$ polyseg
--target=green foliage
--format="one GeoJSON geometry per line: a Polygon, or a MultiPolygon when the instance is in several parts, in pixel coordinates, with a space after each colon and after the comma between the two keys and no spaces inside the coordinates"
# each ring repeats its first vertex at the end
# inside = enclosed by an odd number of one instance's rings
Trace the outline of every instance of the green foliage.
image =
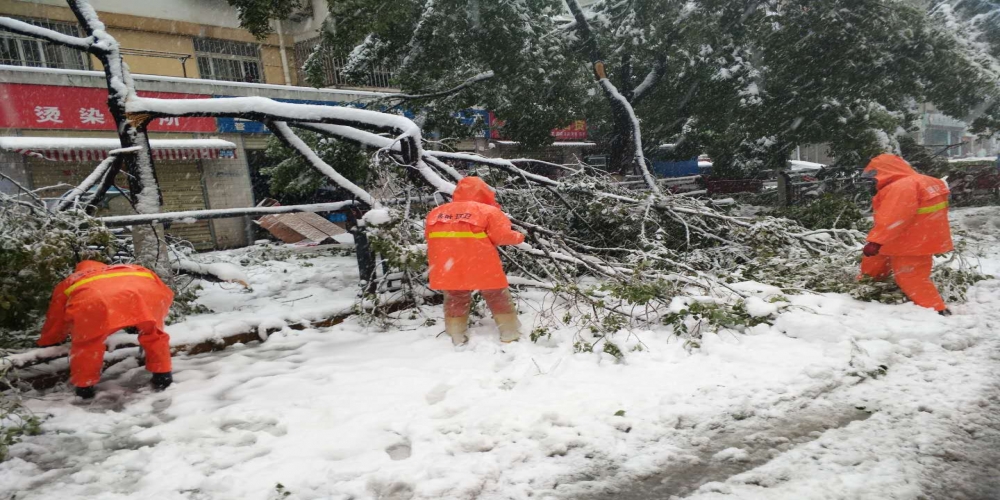
{"type": "Polygon", "coordinates": [[[182,320],[189,315],[200,314],[205,314],[213,312],[212,310],[202,304],[197,303],[198,293],[202,288],[200,285],[193,286],[189,286],[175,292],[174,301],[171,307],[168,315],[165,321],[168,325],[176,323],[182,320]]]}
{"type": "MultiPolygon", "coordinates": [[[[284,204],[305,203],[314,202],[317,190],[331,184],[331,180],[311,166],[294,151],[286,147],[276,138],[269,139],[266,155],[272,166],[262,168],[261,173],[269,177],[270,189],[284,204]]],[[[333,167],[336,171],[355,184],[364,184],[370,167],[370,160],[359,146],[309,132],[300,131],[299,135],[325,162],[333,167]]]]}
{"type": "Polygon", "coordinates": [[[41,433],[41,420],[29,413],[21,405],[14,406],[10,395],[0,395],[0,463],[7,458],[9,447],[20,442],[23,436],[33,436],[41,433]]]}
{"type": "Polygon", "coordinates": [[[72,273],[77,262],[87,259],[109,262],[115,251],[115,242],[111,233],[96,220],[78,212],[54,214],[7,204],[0,199],[0,348],[24,347],[34,340],[44,318],[52,291],[58,283],[72,273]]]}
{"type": "Polygon", "coordinates": [[[624,358],[624,354],[616,344],[605,338],[603,352],[611,355],[617,359],[620,360],[624,358]]]}
{"type": "Polygon", "coordinates": [[[530,337],[531,341],[536,343],[542,338],[551,338],[551,331],[546,327],[537,327],[531,332],[530,337]]]}
{"type": "MultiPolygon", "coordinates": [[[[490,70],[494,76],[453,94],[409,100],[405,106],[425,112],[426,128],[449,134],[460,132],[454,112],[480,105],[505,121],[503,135],[531,147],[551,142],[549,130],[585,117],[591,138],[611,151],[612,163],[620,162],[630,129],[588,70],[593,47],[603,59],[610,80],[631,103],[641,121],[644,145],[675,143],[678,160],[706,152],[714,159],[717,176],[751,177],[763,169],[781,167],[797,144],[829,143],[840,163],[858,166],[876,154],[897,147],[892,138],[912,123],[914,102],[933,102],[951,116],[966,116],[982,103],[996,102],[996,61],[1000,39],[995,2],[978,0],[930,10],[904,0],[772,0],[748,4],[723,0],[668,0],[598,1],[589,5],[593,46],[573,26],[565,26],[565,0],[347,0],[332,2],[324,42],[306,63],[313,85],[321,86],[325,56],[346,58],[345,75],[363,85],[372,66],[396,69],[395,84],[411,95],[453,88],[490,70]],[[640,97],[636,91],[644,81],[651,84],[640,97]]],[[[974,122],[977,132],[995,132],[1000,121],[1000,104],[993,104],[974,122]]],[[[230,0],[234,2],[267,6],[271,0],[230,0]]],[[[271,17],[282,15],[275,5],[271,17]]]]}
{"type": "Polygon", "coordinates": [[[269,261],[286,261],[293,256],[292,252],[282,245],[274,245],[269,243],[267,244],[259,244],[248,247],[241,252],[238,258],[241,266],[246,267],[269,261]]]}
{"type": "Polygon", "coordinates": [[[853,229],[866,232],[870,229],[871,223],[868,217],[851,198],[839,193],[824,193],[819,197],[804,204],[791,206],[774,211],[773,215],[796,221],[807,229],[835,229],[839,228],[853,229]]]}
{"type": "Polygon", "coordinates": [[[285,19],[302,6],[300,0],[227,0],[230,5],[237,8],[241,25],[259,40],[263,40],[273,32],[270,22],[273,19],[285,19]]]}
{"type": "MultiPolygon", "coordinates": [[[[0,463],[7,458],[9,447],[19,442],[24,435],[33,436],[41,433],[41,420],[23,406],[20,393],[12,389],[0,392],[0,463]]],[[[11,385],[7,370],[0,370],[0,389],[5,389],[11,385]]]]}

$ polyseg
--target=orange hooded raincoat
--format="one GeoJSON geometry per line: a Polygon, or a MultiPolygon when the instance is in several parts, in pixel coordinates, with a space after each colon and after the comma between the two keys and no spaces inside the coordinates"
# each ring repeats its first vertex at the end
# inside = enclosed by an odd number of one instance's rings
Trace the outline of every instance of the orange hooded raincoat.
{"type": "Polygon", "coordinates": [[[496,247],[502,245],[516,245],[524,242],[524,235],[511,229],[511,220],[500,210],[494,194],[485,182],[475,177],[467,177],[459,181],[453,194],[453,201],[431,210],[426,219],[425,234],[428,244],[430,287],[435,290],[495,290],[508,288],[508,282],[496,247]]]}
{"type": "Polygon", "coordinates": [[[127,327],[136,327],[140,330],[139,341],[147,356],[146,368],[153,373],[171,372],[169,337],[164,330],[164,321],[173,300],[173,293],[153,271],[137,265],[107,265],[94,261],[83,261],[78,264],[74,273],[58,284],[53,293],[38,345],[43,346],[59,344],[69,335],[72,341],[70,357],[71,381],[76,387],[90,387],[99,381],[105,347],[104,342],[112,333],[127,327]]]}
{"type": "Polygon", "coordinates": [[[953,250],[948,214],[949,189],[943,180],[919,174],[903,159],[894,155],[883,154],[874,158],[864,172],[875,171],[878,192],[873,201],[875,225],[868,235],[868,241],[880,244],[879,255],[862,259],[862,273],[878,278],[885,278],[892,272],[898,285],[915,304],[940,311],[947,308],[930,278],[933,255],[953,250]]]}

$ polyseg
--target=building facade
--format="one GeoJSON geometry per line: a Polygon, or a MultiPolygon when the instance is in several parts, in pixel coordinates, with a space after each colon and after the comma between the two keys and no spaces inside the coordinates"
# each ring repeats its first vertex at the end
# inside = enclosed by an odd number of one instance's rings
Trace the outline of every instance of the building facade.
{"type": "MultiPolygon", "coordinates": [[[[285,101],[337,106],[357,105],[379,95],[373,92],[299,87],[294,35],[280,31],[261,41],[240,28],[237,13],[223,0],[159,0],[153,3],[124,0],[91,0],[109,31],[121,44],[124,59],[133,74],[139,95],[174,99],[240,96],[261,96],[285,101]]],[[[26,188],[54,201],[84,179],[109,152],[117,137],[107,104],[106,82],[99,61],[85,54],[0,30],[0,171],[18,183],[0,179],[0,191],[13,192],[26,188]]],[[[262,124],[233,119],[183,118],[158,120],[149,127],[164,211],[251,207],[261,201],[252,188],[261,168],[269,164],[264,152],[270,135],[262,124]]],[[[252,241],[253,230],[247,217],[171,225],[167,232],[201,250],[242,246],[252,241]]],[[[83,34],[71,11],[60,0],[0,1],[0,14],[75,36],[83,34]]],[[[101,214],[125,215],[135,212],[126,199],[127,181],[121,173],[101,214]]]]}

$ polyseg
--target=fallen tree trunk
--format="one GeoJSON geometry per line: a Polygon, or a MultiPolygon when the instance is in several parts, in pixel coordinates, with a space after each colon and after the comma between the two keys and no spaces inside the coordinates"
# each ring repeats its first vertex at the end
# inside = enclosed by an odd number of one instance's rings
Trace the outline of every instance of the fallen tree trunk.
{"type": "Polygon", "coordinates": [[[318,212],[337,211],[357,205],[355,201],[282,206],[200,210],[121,216],[111,216],[98,219],[108,227],[119,227],[140,224],[163,222],[178,222],[182,223],[187,220],[204,220],[248,216],[255,216],[302,212],[318,212]]]}
{"type": "MultiPolygon", "coordinates": [[[[14,382],[10,385],[0,382],[0,390],[8,390],[19,382],[27,385],[36,390],[48,389],[69,378],[68,364],[69,344],[40,348],[0,358],[0,371],[8,369],[14,382]],[[38,367],[58,362],[62,365],[49,370],[42,370],[38,367]]],[[[266,341],[273,334],[279,332],[286,328],[297,331],[301,331],[312,328],[328,328],[337,325],[358,314],[353,307],[319,321],[291,323],[280,328],[269,328],[262,331],[258,328],[196,343],[170,346],[172,355],[185,354],[190,356],[220,351],[232,345],[266,341]]],[[[126,360],[140,356],[137,337],[133,337],[124,342],[117,343],[105,356],[104,369],[126,360]]],[[[401,300],[383,307],[384,312],[391,313],[402,311],[416,306],[411,300],[401,300]]],[[[441,300],[440,295],[426,299],[425,304],[438,304],[441,300]]]]}

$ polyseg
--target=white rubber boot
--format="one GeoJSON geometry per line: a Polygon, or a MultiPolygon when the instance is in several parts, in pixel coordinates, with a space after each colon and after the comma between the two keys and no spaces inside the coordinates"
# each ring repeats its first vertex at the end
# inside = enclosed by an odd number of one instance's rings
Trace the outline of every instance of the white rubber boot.
{"type": "Polygon", "coordinates": [[[461,316],[463,317],[445,318],[445,332],[452,338],[453,345],[458,346],[462,345],[468,342],[469,339],[467,335],[469,316],[461,316]]]}
{"type": "Polygon", "coordinates": [[[500,340],[504,343],[508,343],[518,341],[521,335],[520,330],[521,325],[516,314],[510,313],[512,314],[498,314],[494,315],[494,319],[500,332],[500,340]]]}

